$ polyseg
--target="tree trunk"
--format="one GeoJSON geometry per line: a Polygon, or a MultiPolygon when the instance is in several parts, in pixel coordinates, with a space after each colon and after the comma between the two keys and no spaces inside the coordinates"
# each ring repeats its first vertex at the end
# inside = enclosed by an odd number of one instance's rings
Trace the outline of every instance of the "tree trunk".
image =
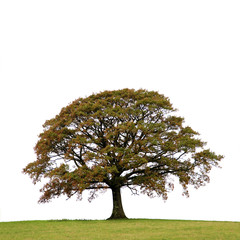
{"type": "Polygon", "coordinates": [[[122,205],[121,194],[120,187],[117,187],[112,189],[113,203],[113,209],[111,217],[108,219],[127,219],[127,218],[124,212],[122,205]]]}

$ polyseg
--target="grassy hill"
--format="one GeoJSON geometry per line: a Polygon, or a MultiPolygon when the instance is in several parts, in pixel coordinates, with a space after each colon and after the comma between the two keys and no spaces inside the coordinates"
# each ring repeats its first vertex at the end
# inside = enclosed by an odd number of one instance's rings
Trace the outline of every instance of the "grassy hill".
{"type": "Polygon", "coordinates": [[[0,223],[0,240],[72,240],[111,240],[115,239],[120,240],[188,240],[192,239],[201,240],[240,240],[240,222],[222,222],[200,221],[161,220],[135,219],[130,220],[117,220],[103,221],[96,220],[86,221],[82,220],[36,221],[8,222],[4,222],[0,223]]]}

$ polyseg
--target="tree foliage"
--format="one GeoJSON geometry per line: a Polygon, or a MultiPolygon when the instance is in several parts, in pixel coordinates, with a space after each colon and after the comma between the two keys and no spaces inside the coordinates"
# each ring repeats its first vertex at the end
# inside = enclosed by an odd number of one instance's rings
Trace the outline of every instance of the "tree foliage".
{"type": "Polygon", "coordinates": [[[43,194],[39,201],[46,202],[65,193],[69,198],[76,194],[80,200],[84,190],[90,190],[90,200],[96,197],[97,191],[111,189],[119,200],[120,188],[127,187],[134,193],[144,193],[151,197],[157,195],[167,200],[168,191],[173,190],[174,184],[172,176],[177,177],[183,188],[183,194],[188,195],[188,185],[192,185],[197,188],[209,182],[209,173],[212,167],[218,165],[223,156],[217,155],[204,147],[205,143],[198,138],[198,133],[188,126],[183,127],[184,119],[174,115],[175,110],[168,98],[153,91],[125,89],[114,91],[105,91],[98,94],[93,94],[86,98],[80,98],[63,108],[59,114],[54,118],[45,122],[43,131],[39,136],[35,149],[37,160],[28,164],[22,171],[30,176],[35,184],[43,178],[50,179],[41,190],[43,194]]]}

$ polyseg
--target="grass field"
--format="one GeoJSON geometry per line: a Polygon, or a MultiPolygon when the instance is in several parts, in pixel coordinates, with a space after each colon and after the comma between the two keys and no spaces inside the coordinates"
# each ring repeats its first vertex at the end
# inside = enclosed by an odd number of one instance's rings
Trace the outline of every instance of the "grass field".
{"type": "Polygon", "coordinates": [[[192,239],[201,240],[240,240],[240,222],[222,222],[200,221],[161,220],[132,219],[130,220],[120,220],[100,221],[96,220],[86,221],[81,220],[39,221],[6,222],[0,223],[0,240],[83,240],[111,240],[115,239],[120,240],[188,240],[192,239]]]}

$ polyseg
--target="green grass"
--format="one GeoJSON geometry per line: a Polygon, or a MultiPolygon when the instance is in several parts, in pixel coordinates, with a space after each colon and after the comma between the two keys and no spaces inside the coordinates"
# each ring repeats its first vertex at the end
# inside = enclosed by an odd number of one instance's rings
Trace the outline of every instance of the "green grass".
{"type": "Polygon", "coordinates": [[[132,219],[130,220],[120,220],[100,221],[96,220],[86,221],[82,220],[50,221],[33,221],[11,222],[4,222],[0,223],[0,240],[82,240],[111,240],[115,239],[120,240],[187,240],[191,239],[202,240],[240,240],[240,222],[222,222],[200,221],[161,220],[132,219]]]}

